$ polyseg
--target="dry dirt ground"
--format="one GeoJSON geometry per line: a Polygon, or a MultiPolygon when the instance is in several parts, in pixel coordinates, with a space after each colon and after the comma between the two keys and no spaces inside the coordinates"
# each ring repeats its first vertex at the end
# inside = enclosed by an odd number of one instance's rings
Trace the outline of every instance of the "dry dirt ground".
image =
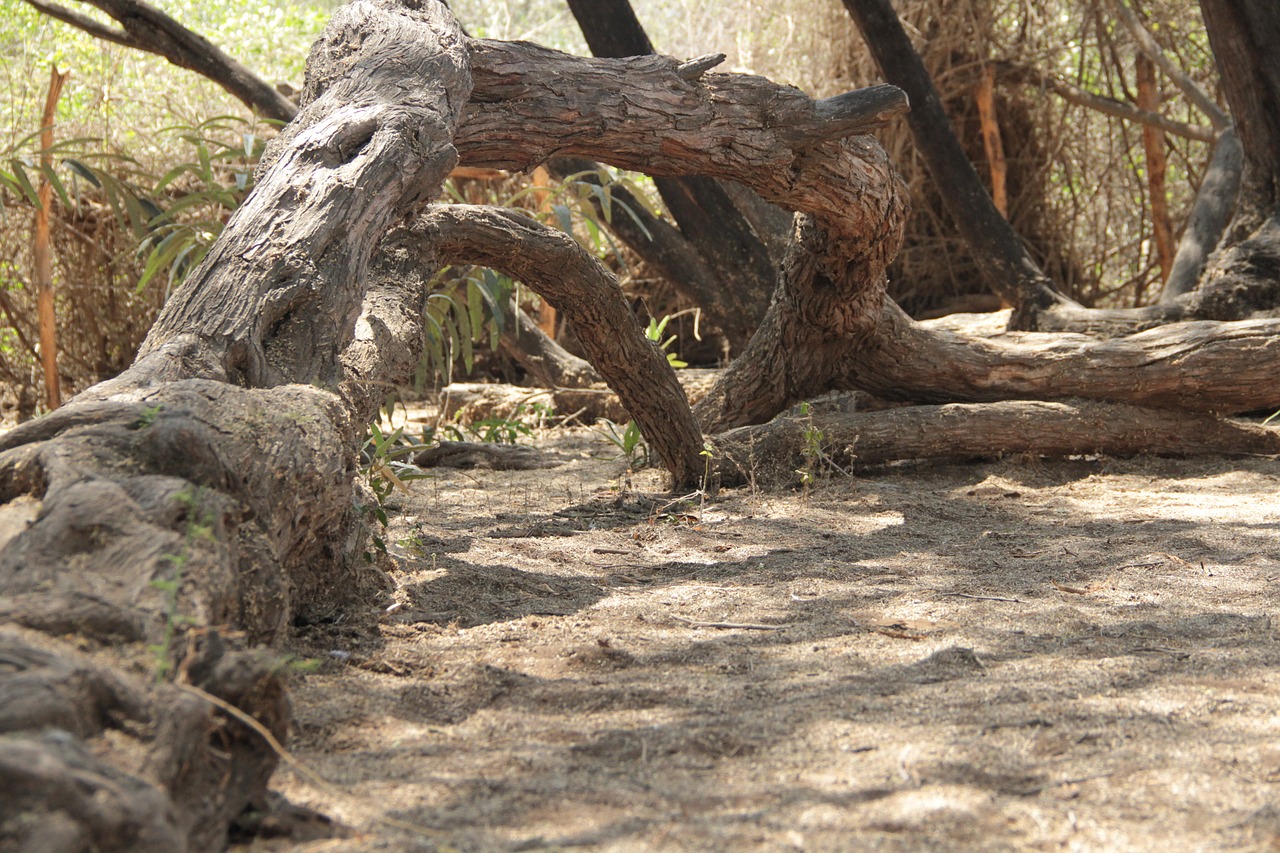
{"type": "Polygon", "coordinates": [[[1280,463],[1274,460],[1006,460],[998,463],[898,467],[819,483],[809,493],[737,491],[669,506],[656,472],[627,479],[613,447],[593,432],[555,433],[538,443],[558,466],[533,472],[439,470],[401,499],[391,530],[394,586],[374,610],[300,630],[295,652],[324,662],[297,682],[293,752],[325,781],[283,767],[274,783],[292,802],[316,809],[345,827],[346,836],[308,842],[252,842],[260,850],[1003,850],[1276,850],[1280,846],[1280,463]]]}

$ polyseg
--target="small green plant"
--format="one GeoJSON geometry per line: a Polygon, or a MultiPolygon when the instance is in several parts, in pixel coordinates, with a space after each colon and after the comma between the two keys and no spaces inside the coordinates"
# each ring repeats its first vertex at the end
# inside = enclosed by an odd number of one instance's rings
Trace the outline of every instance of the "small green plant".
{"type": "Polygon", "coordinates": [[[801,402],[799,409],[799,413],[804,422],[801,434],[802,440],[801,455],[805,462],[802,468],[796,470],[800,478],[802,488],[806,494],[815,481],[819,468],[819,464],[823,456],[822,445],[825,435],[823,431],[815,426],[812,417],[812,410],[809,402],[801,402]]]}
{"type": "Polygon", "coordinates": [[[665,352],[667,360],[672,368],[679,369],[688,366],[687,362],[682,361],[676,353],[666,352],[677,339],[675,334],[663,340],[663,335],[673,315],[666,315],[659,321],[651,317],[645,332],[646,336],[649,340],[659,344],[660,348],[665,352]]]}
{"type": "Polygon", "coordinates": [[[819,476],[824,476],[833,471],[837,471],[847,476],[852,476],[851,472],[838,464],[828,452],[825,443],[826,433],[814,423],[812,406],[807,402],[802,402],[799,407],[799,413],[802,423],[800,452],[805,464],[796,471],[800,478],[802,489],[806,494],[819,476]]]}
{"type": "Polygon", "coordinates": [[[638,425],[634,420],[628,422],[625,427],[621,427],[614,421],[600,417],[596,422],[600,433],[618,448],[626,459],[631,470],[638,470],[649,464],[649,450],[638,425]]]}
{"type": "MultiPolygon", "coordinates": [[[[378,522],[383,532],[388,525],[389,521],[385,504],[395,490],[408,491],[406,482],[427,477],[427,473],[411,463],[404,461],[405,457],[430,447],[430,443],[416,443],[406,437],[402,427],[385,434],[376,421],[370,424],[368,436],[361,449],[362,469],[367,484],[375,499],[375,505],[369,508],[378,522]]],[[[380,553],[387,554],[385,538],[375,533],[371,535],[373,547],[380,553]]],[[[365,557],[371,562],[376,558],[373,552],[366,552],[365,557]]]]}
{"type": "Polygon", "coordinates": [[[136,424],[137,428],[147,428],[153,425],[155,420],[164,407],[162,404],[145,407],[136,424]]]}
{"type": "Polygon", "coordinates": [[[553,407],[540,402],[518,404],[506,418],[496,415],[467,424],[443,424],[437,427],[426,427],[423,432],[423,443],[428,446],[439,441],[441,436],[448,440],[463,442],[467,441],[516,445],[521,437],[532,437],[534,429],[542,426],[554,413],[553,407]]]}
{"type": "Polygon", "coordinates": [[[166,620],[160,642],[148,646],[148,651],[153,654],[155,682],[159,683],[168,679],[173,669],[172,650],[179,629],[191,624],[192,620],[179,612],[180,596],[186,570],[191,559],[193,547],[197,542],[213,540],[213,521],[210,512],[202,508],[198,487],[190,487],[176,494],[176,500],[186,507],[186,527],[182,545],[176,554],[166,554],[161,558],[174,568],[170,577],[153,579],[149,585],[163,593],[165,598],[164,616],[166,620]]]}

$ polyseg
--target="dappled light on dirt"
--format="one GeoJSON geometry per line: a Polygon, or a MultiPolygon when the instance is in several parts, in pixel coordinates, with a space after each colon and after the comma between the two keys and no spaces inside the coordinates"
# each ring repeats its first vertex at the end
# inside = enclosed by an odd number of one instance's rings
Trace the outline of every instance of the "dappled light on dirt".
{"type": "Polygon", "coordinates": [[[1271,460],[1088,460],[890,468],[856,480],[819,481],[808,493],[732,492],[671,507],[654,474],[631,475],[603,441],[583,433],[552,438],[561,466],[537,472],[449,471],[415,483],[392,525],[395,588],[360,620],[301,627],[298,652],[326,662],[297,686],[297,754],[344,792],[340,799],[289,773],[277,779],[285,794],[348,825],[350,850],[440,842],[465,850],[937,849],[1038,847],[1215,849],[1264,847],[1280,835],[1273,799],[1280,776],[1277,627],[1272,620],[1280,563],[1274,544],[1280,520],[1280,468],[1271,460]],[[380,822],[384,817],[432,829],[430,839],[380,822]]]}

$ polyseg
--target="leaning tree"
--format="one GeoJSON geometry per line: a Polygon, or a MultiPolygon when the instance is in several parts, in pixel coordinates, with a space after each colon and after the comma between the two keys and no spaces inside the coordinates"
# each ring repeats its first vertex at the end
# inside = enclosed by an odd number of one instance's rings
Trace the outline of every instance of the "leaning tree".
{"type": "MultiPolygon", "coordinates": [[[[870,413],[835,411],[812,415],[838,463],[1017,450],[1048,453],[1162,451],[1280,453],[1275,432],[1224,416],[1279,404],[1280,320],[1183,323],[1106,341],[1059,334],[992,343],[914,324],[884,293],[885,268],[898,248],[907,207],[901,182],[881,147],[866,133],[908,109],[900,89],[884,85],[819,101],[759,77],[712,73],[717,57],[581,59],[528,44],[469,39],[436,0],[359,0],[339,10],[310,55],[299,111],[263,157],[256,188],[199,267],[170,300],[130,370],[0,438],[0,727],[0,846],[16,849],[218,849],[235,817],[262,798],[291,718],[280,657],[270,649],[295,623],[354,605],[372,584],[362,556],[363,518],[353,502],[357,446],[385,383],[398,380],[418,360],[423,306],[434,270],[458,261],[508,270],[567,315],[594,369],[614,388],[679,488],[795,465],[806,426],[778,415],[794,402],[838,388],[920,405],[870,413]],[[696,175],[739,183],[796,215],[771,305],[743,352],[693,410],[659,349],[645,338],[610,272],[572,241],[514,211],[433,203],[455,164],[525,169],[561,155],[583,157],[659,175],[696,175]]],[[[1229,37],[1246,38],[1259,21],[1229,14],[1209,21],[1229,37]]],[[[1264,11],[1262,0],[1206,0],[1206,8],[1264,11]]],[[[139,0],[97,0],[135,23],[139,0]]]]}

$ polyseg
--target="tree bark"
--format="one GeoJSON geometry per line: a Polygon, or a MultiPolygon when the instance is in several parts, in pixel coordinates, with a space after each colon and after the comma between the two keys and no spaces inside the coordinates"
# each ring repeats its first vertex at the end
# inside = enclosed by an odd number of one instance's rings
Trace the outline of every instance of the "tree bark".
{"type": "Polygon", "coordinates": [[[660,347],[645,336],[619,286],[607,269],[570,237],[514,211],[488,207],[449,205],[435,207],[417,226],[427,245],[436,245],[442,258],[499,269],[530,287],[567,317],[592,366],[612,387],[654,451],[680,486],[696,486],[705,469],[702,458],[703,440],[682,389],[660,347]]]}
{"type": "Polygon", "coordinates": [[[6,849],[215,850],[225,847],[228,824],[263,792],[278,757],[260,735],[169,680],[174,679],[238,706],[282,740],[290,717],[279,658],[244,646],[278,640],[293,622],[329,615],[370,592],[361,563],[362,520],[352,501],[357,445],[371,406],[367,385],[387,380],[404,358],[379,347],[404,339],[416,294],[394,294],[377,275],[395,267],[386,259],[364,271],[389,226],[435,192],[456,159],[449,140],[469,88],[464,41],[448,17],[431,4],[416,13],[381,3],[358,2],[337,12],[313,58],[309,104],[276,146],[258,190],[227,226],[218,247],[167,307],[134,367],[42,419],[25,423],[0,439],[0,609],[9,627],[0,634],[6,665],[0,683],[0,788],[15,794],[0,799],[0,845],[6,849]],[[80,651],[54,639],[70,629],[82,638],[80,651]],[[438,87],[405,86],[405,79],[436,79],[438,87]],[[137,677],[138,670],[164,677],[155,685],[137,677]]]}
{"type": "MultiPolygon", "coordinates": [[[[368,594],[360,512],[352,503],[357,447],[380,393],[416,360],[425,287],[443,254],[487,261],[539,281],[549,298],[583,324],[598,367],[622,392],[643,421],[678,482],[690,481],[690,450],[701,438],[661,353],[643,340],[618,293],[590,293],[604,274],[568,245],[506,212],[424,209],[460,155],[472,164],[521,168],[565,152],[664,174],[698,173],[736,181],[800,213],[774,301],[759,332],[698,409],[701,424],[715,430],[771,417],[795,399],[844,385],[922,401],[1088,393],[1153,406],[1216,412],[1279,404],[1280,321],[1175,326],[1118,342],[987,345],[915,326],[884,294],[884,270],[897,248],[905,215],[905,190],[878,144],[861,134],[905,109],[900,91],[883,86],[817,102],[760,78],[720,75],[666,58],[579,60],[529,45],[468,40],[439,4],[359,0],[337,12],[310,57],[302,110],[271,146],[254,192],[167,307],[130,370],[0,438],[0,734],[0,814],[0,845],[6,849],[217,850],[235,816],[261,797],[277,757],[271,742],[222,709],[226,702],[253,716],[276,739],[284,737],[291,715],[278,657],[249,647],[278,640],[296,622],[325,617],[368,594]],[[544,273],[553,261],[570,267],[562,283],[544,273]]],[[[1145,437],[1055,445],[1043,439],[1059,407],[1020,432],[1032,453],[1172,445],[1175,431],[1188,430],[1181,447],[1271,449],[1269,435],[1189,415],[1134,413],[1158,423],[1145,437]]],[[[1028,408],[1013,406],[991,430],[1014,446],[1028,408]]],[[[1080,436],[1105,435],[1107,413],[1077,405],[1080,436]]],[[[898,454],[928,455],[904,436],[898,454]]]]}
{"type": "MultiPolygon", "coordinates": [[[[679,227],[679,234],[702,260],[700,265],[710,273],[712,290],[690,293],[703,277],[671,280],[705,309],[708,319],[724,333],[733,353],[739,353],[764,316],[776,279],[775,263],[768,250],[769,235],[757,233],[758,224],[751,222],[735,204],[728,191],[715,179],[693,176],[657,176],[655,186],[679,227]]],[[[596,57],[623,57],[649,55],[656,53],[628,0],[569,0],[569,5],[591,49],[596,57]]],[[[631,244],[647,259],[644,241],[631,244]]]]}
{"type": "Polygon", "coordinates": [[[1222,80],[1223,88],[1243,148],[1244,162],[1241,189],[1234,219],[1224,239],[1228,245],[1241,241],[1258,229],[1265,220],[1273,217],[1280,202],[1280,56],[1275,52],[1280,39],[1280,6],[1267,0],[1201,0],[1201,9],[1222,80]]]}
{"type": "Polygon", "coordinates": [[[817,478],[902,460],[969,461],[1011,454],[1058,456],[1099,454],[1118,455],[1152,454],[1180,456],[1205,453],[1272,456],[1280,452],[1280,432],[1245,422],[1226,420],[1204,414],[1084,401],[1060,402],[1009,402],[910,407],[872,413],[814,412],[807,416],[779,417],[763,425],[738,428],[716,437],[715,447],[723,460],[722,475],[725,484],[793,485],[803,471],[817,478]]]}

